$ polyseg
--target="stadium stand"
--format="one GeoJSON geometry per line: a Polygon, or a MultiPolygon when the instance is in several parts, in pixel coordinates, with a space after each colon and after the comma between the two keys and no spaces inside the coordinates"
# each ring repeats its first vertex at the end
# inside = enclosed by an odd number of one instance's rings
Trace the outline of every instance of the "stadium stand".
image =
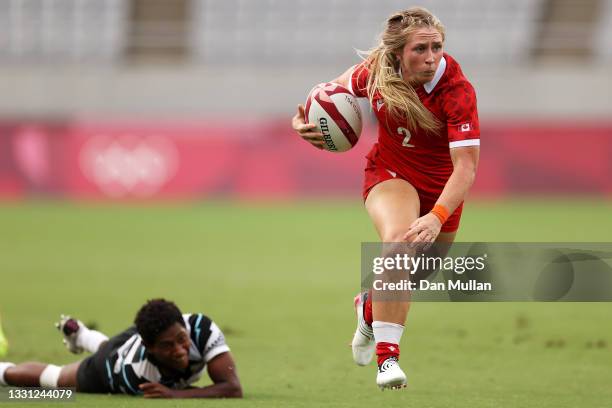
{"type": "Polygon", "coordinates": [[[594,44],[596,50],[595,55],[600,62],[612,62],[612,0],[604,0],[601,6],[600,22],[597,26],[594,44]]]}
{"type": "Polygon", "coordinates": [[[38,63],[43,62],[89,62],[96,63],[117,61],[122,55],[126,30],[127,2],[122,0],[2,0],[0,4],[0,62],[38,63]]]}
{"type": "Polygon", "coordinates": [[[547,0],[544,4],[542,18],[536,38],[533,54],[537,60],[557,60],[561,59],[570,60],[580,60],[586,57],[591,57],[596,51],[593,40],[597,30],[602,4],[602,0],[547,0]]]}
{"type": "Polygon", "coordinates": [[[34,117],[96,115],[157,115],[200,117],[204,114],[216,115],[230,112],[245,112],[251,115],[288,115],[287,108],[304,99],[304,92],[318,81],[329,80],[357,61],[355,49],[366,50],[373,45],[385,19],[392,12],[412,4],[425,6],[439,16],[447,27],[446,50],[458,60],[479,91],[480,108],[484,116],[513,116],[530,117],[575,115],[581,117],[609,116],[611,110],[609,64],[612,60],[612,0],[468,0],[416,0],[408,2],[393,0],[166,0],[2,0],[0,4],[0,86],[10,98],[0,98],[0,115],[34,117]],[[572,32],[574,23],[553,9],[569,10],[582,8],[590,29],[581,46],[592,50],[559,66],[539,58],[545,44],[569,45],[564,34],[550,37],[543,26],[563,22],[563,32],[572,32]],[[588,55],[587,64],[580,56],[588,55]]]}
{"type": "MultiPolygon", "coordinates": [[[[194,5],[193,45],[196,59],[207,64],[230,64],[239,63],[285,65],[318,65],[322,64],[345,65],[355,59],[351,48],[366,49],[372,46],[386,16],[406,6],[405,2],[390,0],[373,1],[363,0],[315,0],[292,2],[277,0],[250,1],[246,0],[228,0],[221,2],[213,0],[197,0],[194,5]]],[[[460,58],[474,59],[478,62],[501,63],[509,61],[524,60],[529,57],[531,44],[542,9],[543,0],[518,0],[509,2],[502,0],[459,0],[453,1],[429,0],[411,2],[427,7],[436,12],[445,24],[449,33],[448,49],[460,58]]]]}
{"type": "Polygon", "coordinates": [[[447,27],[446,50],[458,60],[477,90],[483,134],[483,156],[476,192],[610,192],[609,152],[612,109],[610,66],[612,62],[612,0],[298,0],[0,0],[0,194],[11,198],[48,193],[77,198],[106,197],[200,197],[233,193],[243,197],[321,193],[359,194],[361,183],[361,161],[374,137],[369,132],[352,152],[330,160],[302,144],[289,128],[289,119],[315,83],[330,80],[358,61],[354,50],[372,47],[387,15],[412,4],[425,6],[439,16],[447,27]]]}
{"type": "MultiPolygon", "coordinates": [[[[341,67],[354,60],[354,48],[367,49],[373,45],[384,18],[394,11],[406,6],[405,2],[394,0],[301,0],[293,1],[271,0],[196,0],[179,2],[189,16],[184,22],[167,12],[173,10],[160,1],[88,0],[7,0],[0,2],[0,60],[18,62],[118,62],[132,51],[146,49],[157,44],[181,48],[183,40],[195,62],[210,65],[239,64],[286,66],[327,64],[341,67]],[[189,31],[190,37],[183,39],[183,31],[189,31]]],[[[448,49],[460,58],[495,64],[529,58],[531,44],[545,2],[541,0],[491,0],[484,2],[480,0],[417,0],[412,3],[433,9],[445,23],[449,33],[448,49]]]]}

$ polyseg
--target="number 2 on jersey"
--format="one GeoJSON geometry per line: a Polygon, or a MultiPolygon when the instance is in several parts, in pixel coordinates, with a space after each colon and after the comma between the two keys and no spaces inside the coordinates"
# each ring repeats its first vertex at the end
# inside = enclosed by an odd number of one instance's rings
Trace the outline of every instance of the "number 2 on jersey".
{"type": "Polygon", "coordinates": [[[402,146],[407,147],[416,147],[408,142],[410,141],[410,140],[412,136],[409,130],[403,127],[400,127],[397,129],[397,133],[404,137],[402,144],[402,146]]]}

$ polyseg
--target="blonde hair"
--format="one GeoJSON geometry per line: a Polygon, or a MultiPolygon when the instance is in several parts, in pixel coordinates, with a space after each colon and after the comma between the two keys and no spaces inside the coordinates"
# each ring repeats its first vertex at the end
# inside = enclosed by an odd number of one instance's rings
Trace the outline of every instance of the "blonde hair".
{"type": "Polygon", "coordinates": [[[445,37],[445,29],[440,20],[425,8],[415,7],[393,14],[387,19],[385,29],[381,34],[380,44],[365,54],[366,65],[370,71],[367,87],[368,98],[372,102],[376,92],[380,93],[391,116],[400,120],[406,120],[408,129],[416,130],[417,126],[428,132],[437,133],[441,126],[440,122],[421,102],[413,86],[405,82],[399,73],[400,61],[397,56],[401,54],[410,35],[420,28],[427,27],[435,28],[442,36],[443,42],[445,37]]]}

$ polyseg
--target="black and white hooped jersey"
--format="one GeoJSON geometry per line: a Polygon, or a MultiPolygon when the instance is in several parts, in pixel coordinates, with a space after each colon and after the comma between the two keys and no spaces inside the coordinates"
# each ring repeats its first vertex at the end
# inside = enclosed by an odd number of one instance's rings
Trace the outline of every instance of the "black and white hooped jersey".
{"type": "Polygon", "coordinates": [[[216,324],[203,314],[184,314],[183,317],[191,342],[189,350],[189,366],[184,373],[171,378],[162,376],[158,368],[147,352],[140,336],[137,332],[135,327],[131,327],[120,334],[110,339],[108,345],[104,347],[105,352],[104,361],[105,380],[108,384],[108,389],[110,393],[142,394],[139,388],[140,384],[148,382],[158,382],[170,388],[179,389],[185,388],[199,380],[207,363],[217,356],[230,350],[225,341],[224,335],[216,324]]]}

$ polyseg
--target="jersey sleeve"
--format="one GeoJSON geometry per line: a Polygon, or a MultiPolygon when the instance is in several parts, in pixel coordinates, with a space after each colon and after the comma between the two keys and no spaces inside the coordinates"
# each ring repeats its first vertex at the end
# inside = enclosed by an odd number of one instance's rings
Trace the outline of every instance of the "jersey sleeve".
{"type": "Polygon", "coordinates": [[[472,85],[466,81],[461,81],[453,85],[445,96],[443,104],[443,108],[447,121],[447,129],[449,144],[450,148],[473,146],[480,146],[480,131],[478,115],[476,94],[472,85]]]}
{"type": "Polygon", "coordinates": [[[367,97],[367,84],[369,75],[369,71],[366,65],[366,60],[361,63],[356,65],[352,68],[350,72],[349,89],[350,92],[357,97],[367,97]]]}
{"type": "Polygon", "coordinates": [[[213,322],[211,322],[211,334],[204,348],[203,353],[204,361],[207,363],[217,356],[223,353],[231,351],[229,347],[226,343],[224,335],[218,326],[213,322]]]}
{"type": "MultiPolygon", "coordinates": [[[[134,395],[142,394],[142,392],[139,388],[139,385],[150,382],[160,382],[161,378],[158,368],[149,361],[142,355],[140,355],[130,362],[125,362],[121,365],[120,370],[115,376],[113,380],[116,385],[122,393],[134,395]]],[[[140,350],[144,351],[144,347],[141,346],[140,350]]]]}
{"type": "Polygon", "coordinates": [[[148,382],[160,382],[161,375],[157,367],[148,360],[146,355],[146,351],[141,339],[137,334],[134,334],[116,351],[115,360],[111,365],[111,358],[106,359],[104,370],[106,375],[102,376],[108,379],[110,389],[112,393],[121,393],[133,395],[143,394],[138,385],[148,382]]]}
{"type": "Polygon", "coordinates": [[[230,349],[226,344],[224,335],[218,326],[209,318],[202,314],[192,314],[187,318],[191,331],[191,340],[193,341],[203,358],[205,363],[207,363],[219,354],[230,351],[230,349]]]}

